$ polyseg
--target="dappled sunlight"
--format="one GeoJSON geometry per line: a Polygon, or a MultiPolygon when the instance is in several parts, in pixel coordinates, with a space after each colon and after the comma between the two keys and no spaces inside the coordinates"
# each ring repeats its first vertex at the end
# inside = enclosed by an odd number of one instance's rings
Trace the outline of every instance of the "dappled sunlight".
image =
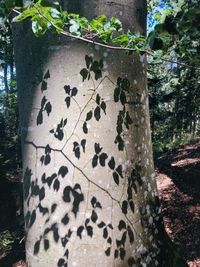
{"type": "Polygon", "coordinates": [[[200,157],[197,157],[199,149],[199,141],[198,141],[185,147],[166,154],[157,161],[158,171],[157,185],[158,185],[159,192],[164,219],[165,228],[170,237],[175,243],[176,245],[180,247],[190,267],[196,267],[200,266],[200,239],[199,235],[200,219],[200,205],[199,190],[197,186],[200,172],[200,157]]]}

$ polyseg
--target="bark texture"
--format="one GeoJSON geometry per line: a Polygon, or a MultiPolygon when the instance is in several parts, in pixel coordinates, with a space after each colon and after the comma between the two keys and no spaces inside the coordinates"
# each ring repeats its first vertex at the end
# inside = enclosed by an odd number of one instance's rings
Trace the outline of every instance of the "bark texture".
{"type": "MultiPolygon", "coordinates": [[[[158,225],[160,221],[158,201],[152,157],[146,76],[146,61],[144,56],[128,55],[123,52],[113,51],[71,40],[48,35],[38,39],[31,34],[29,25],[22,23],[15,32],[15,54],[20,105],[24,179],[24,189],[27,263],[29,267],[71,266],[109,267],[146,266],[150,267],[161,266],[159,258],[160,250],[158,225]]],[[[117,17],[124,23],[126,28],[140,32],[145,32],[145,22],[146,6],[145,1],[118,1],[85,1],[79,3],[79,12],[88,18],[103,14],[117,17]]]]}

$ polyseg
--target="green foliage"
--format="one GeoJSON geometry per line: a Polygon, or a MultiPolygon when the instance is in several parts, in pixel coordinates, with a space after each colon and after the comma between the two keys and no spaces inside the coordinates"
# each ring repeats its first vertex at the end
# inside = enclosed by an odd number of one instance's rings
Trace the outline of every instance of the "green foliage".
{"type": "MultiPolygon", "coordinates": [[[[92,40],[97,37],[104,43],[111,45],[111,46],[116,45],[122,48],[135,51],[141,54],[145,52],[154,51],[159,51],[161,56],[169,54],[170,51],[176,47],[176,51],[179,55],[186,53],[187,45],[184,41],[185,36],[192,30],[198,31],[196,25],[199,25],[200,19],[200,8],[196,7],[182,10],[183,3],[179,0],[177,5],[174,5],[174,12],[169,2],[164,10],[154,12],[153,17],[157,22],[157,24],[147,37],[129,31],[125,33],[121,23],[118,19],[113,17],[109,20],[104,14],[95,19],[88,21],[85,17],[81,17],[77,14],[67,12],[62,10],[58,4],[42,0],[37,1],[39,2],[29,4],[22,13],[15,17],[13,21],[17,22],[31,17],[33,33],[37,36],[43,35],[48,30],[55,32],[64,34],[73,37],[80,37],[83,41],[92,40]]],[[[160,3],[156,0],[149,3],[149,10],[153,10],[160,3]]],[[[193,53],[197,51],[197,49],[193,49],[189,52],[193,53]]],[[[195,59],[194,63],[198,65],[198,60],[195,59]]],[[[194,60],[194,57],[189,58],[194,60]]]]}
{"type": "Polygon", "coordinates": [[[11,250],[12,246],[13,242],[14,243],[16,236],[15,238],[15,234],[12,233],[8,230],[4,230],[6,231],[0,232],[0,251],[4,251],[3,252],[11,250]]]}
{"type": "Polygon", "coordinates": [[[154,49],[158,49],[153,56],[148,57],[149,66],[148,67],[148,76],[150,99],[150,110],[154,155],[157,156],[166,151],[175,147],[183,144],[189,139],[200,134],[200,126],[199,122],[200,112],[199,104],[200,98],[200,70],[194,67],[199,65],[200,33],[198,26],[200,17],[199,13],[200,7],[198,1],[179,1],[166,1],[167,9],[171,9],[168,15],[162,18],[162,11],[160,8],[160,17],[157,15],[157,24],[154,31],[149,34],[151,45],[154,49]],[[163,51],[164,49],[167,56],[168,63],[162,61],[163,51]],[[186,65],[179,65],[175,62],[184,64],[186,65]]]}
{"type": "Polygon", "coordinates": [[[32,25],[32,29],[36,36],[40,36],[44,34],[48,30],[59,33],[64,33],[70,36],[79,37],[85,38],[85,40],[90,39],[97,37],[102,41],[107,44],[116,44],[124,48],[134,49],[135,51],[142,52],[146,50],[147,46],[145,37],[135,33],[131,33],[129,30],[126,34],[123,31],[121,22],[116,18],[112,16],[109,20],[106,16],[102,15],[95,19],[88,21],[85,17],[81,17],[77,14],[67,12],[62,10],[59,5],[54,4],[41,0],[34,4],[32,3],[27,6],[22,13],[21,13],[13,19],[14,22],[18,22],[26,19],[31,17],[32,25]]]}
{"type": "Polygon", "coordinates": [[[18,126],[18,114],[17,99],[15,94],[9,94],[7,98],[7,103],[5,108],[4,104],[5,106],[5,97],[1,96],[0,99],[0,108],[1,106],[0,115],[0,129],[1,127],[0,138],[1,142],[0,143],[0,167],[1,165],[0,171],[1,179],[3,179],[5,174],[8,175],[17,174],[20,170],[21,166],[20,151],[19,137],[17,132],[18,126]]]}

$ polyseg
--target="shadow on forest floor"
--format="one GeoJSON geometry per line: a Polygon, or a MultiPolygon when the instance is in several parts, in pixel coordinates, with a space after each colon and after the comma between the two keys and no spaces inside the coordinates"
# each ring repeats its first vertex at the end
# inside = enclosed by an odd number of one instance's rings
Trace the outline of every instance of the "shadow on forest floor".
{"type": "Polygon", "coordinates": [[[184,147],[168,152],[156,160],[156,164],[158,176],[157,182],[162,208],[166,230],[174,242],[181,248],[186,259],[190,267],[200,267],[200,192],[200,140],[193,141],[184,147]]]}

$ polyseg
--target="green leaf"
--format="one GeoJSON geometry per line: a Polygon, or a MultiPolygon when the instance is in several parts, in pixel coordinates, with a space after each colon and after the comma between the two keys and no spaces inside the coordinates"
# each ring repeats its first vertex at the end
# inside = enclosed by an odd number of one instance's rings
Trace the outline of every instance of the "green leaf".
{"type": "Polygon", "coordinates": [[[107,20],[106,16],[104,15],[102,15],[98,17],[96,21],[99,23],[104,24],[106,24],[107,20]]]}
{"type": "Polygon", "coordinates": [[[19,22],[26,19],[26,18],[31,17],[33,17],[31,16],[35,14],[34,13],[32,9],[29,9],[25,10],[19,15],[13,18],[13,22],[19,22]]]}
{"type": "Polygon", "coordinates": [[[79,23],[76,21],[72,19],[68,22],[70,23],[69,32],[75,35],[80,35],[80,30],[79,23]]]}
{"type": "Polygon", "coordinates": [[[116,43],[122,46],[126,46],[129,41],[129,39],[128,35],[121,35],[118,37],[113,39],[112,42],[112,43],[116,43]]]}
{"type": "Polygon", "coordinates": [[[110,24],[113,28],[114,27],[115,30],[117,31],[121,31],[122,29],[122,24],[117,18],[113,17],[110,19],[110,24]]]}

